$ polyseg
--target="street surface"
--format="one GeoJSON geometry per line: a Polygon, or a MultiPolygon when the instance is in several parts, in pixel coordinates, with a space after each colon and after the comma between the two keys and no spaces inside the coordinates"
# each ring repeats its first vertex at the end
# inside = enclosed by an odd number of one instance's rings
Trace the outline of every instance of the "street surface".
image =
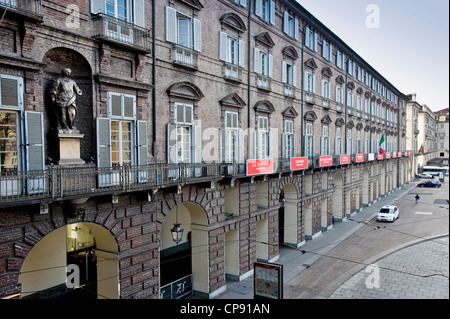
{"type": "MultiPolygon", "coordinates": [[[[414,188],[400,198],[396,198],[396,191],[381,200],[398,207],[400,211],[399,219],[392,223],[378,222],[375,216],[368,221],[361,220],[357,214],[345,222],[365,223],[363,227],[341,242],[294,278],[285,287],[284,299],[315,298],[346,298],[351,295],[355,298],[386,298],[387,295],[379,295],[369,294],[378,290],[364,288],[368,291],[367,296],[361,292],[354,294],[345,294],[345,290],[333,294],[334,291],[359,270],[363,273],[367,266],[374,262],[379,268],[379,274],[381,278],[385,278],[384,285],[388,285],[385,280],[398,278],[402,271],[390,271],[390,266],[383,266],[372,259],[376,256],[385,255],[390,250],[394,251],[403,245],[439,235],[449,235],[449,206],[447,202],[449,195],[449,185],[447,176],[445,182],[441,188],[414,188]],[[417,205],[414,198],[417,193],[421,198],[417,205]],[[388,198],[392,196],[392,202],[388,198]]],[[[446,272],[443,276],[432,276],[437,280],[443,282],[447,287],[447,291],[434,298],[448,298],[448,236],[433,241],[431,245],[423,245],[407,251],[413,255],[412,260],[420,260],[438,246],[441,250],[435,253],[447,256],[444,269],[438,269],[433,273],[446,272]]],[[[357,277],[346,285],[353,285],[358,282],[365,287],[361,277],[367,278],[368,274],[357,277]]],[[[419,271],[414,278],[418,280],[429,273],[419,271]]],[[[393,257],[394,263],[404,260],[403,255],[398,255],[397,259],[393,257]]],[[[380,289],[383,289],[383,280],[380,280],[380,289]]],[[[402,298],[402,293],[398,292],[397,298],[402,298]]],[[[405,292],[404,298],[412,296],[405,292]]],[[[412,263],[411,259],[407,260],[412,263]]],[[[339,227],[338,223],[335,227],[339,227]]]]}
{"type": "MultiPolygon", "coordinates": [[[[449,298],[449,203],[449,176],[446,176],[442,188],[419,188],[415,186],[420,182],[411,182],[400,189],[393,191],[344,221],[334,224],[332,228],[297,249],[285,246],[280,246],[280,257],[275,263],[283,265],[284,279],[284,299],[326,299],[427,298],[436,299],[449,298]],[[375,215],[383,205],[396,205],[400,210],[399,218],[393,222],[378,222],[375,215]],[[419,203],[415,204],[416,193],[421,197],[419,203]]],[[[253,276],[239,282],[227,281],[227,291],[215,297],[219,299],[253,299],[253,276]]]]}

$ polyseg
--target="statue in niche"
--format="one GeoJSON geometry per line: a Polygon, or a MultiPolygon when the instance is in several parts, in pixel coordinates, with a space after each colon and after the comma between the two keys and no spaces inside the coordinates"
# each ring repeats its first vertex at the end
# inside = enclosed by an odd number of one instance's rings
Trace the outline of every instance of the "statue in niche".
{"type": "Polygon", "coordinates": [[[60,127],[64,130],[75,130],[74,121],[78,111],[76,104],[76,99],[77,95],[82,95],[82,92],[74,80],[70,79],[71,69],[67,68],[63,68],[61,71],[61,76],[57,79],[52,81],[51,87],[49,92],[52,104],[53,104],[60,127]]]}

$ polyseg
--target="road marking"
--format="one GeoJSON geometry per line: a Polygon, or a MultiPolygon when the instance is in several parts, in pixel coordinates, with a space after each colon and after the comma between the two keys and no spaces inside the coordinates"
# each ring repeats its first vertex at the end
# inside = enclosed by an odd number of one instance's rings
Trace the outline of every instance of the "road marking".
{"type": "Polygon", "coordinates": [[[432,212],[415,212],[415,214],[422,215],[432,215],[432,212]]]}

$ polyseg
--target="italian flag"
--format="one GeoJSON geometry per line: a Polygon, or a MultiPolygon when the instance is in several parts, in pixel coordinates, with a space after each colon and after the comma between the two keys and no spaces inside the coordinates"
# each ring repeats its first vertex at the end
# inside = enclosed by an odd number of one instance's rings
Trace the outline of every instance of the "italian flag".
{"type": "Polygon", "coordinates": [[[384,134],[383,134],[380,141],[379,146],[379,154],[384,154],[385,152],[385,141],[384,134]]]}
{"type": "Polygon", "coordinates": [[[424,153],[423,144],[422,144],[419,150],[419,153],[424,153]]]}

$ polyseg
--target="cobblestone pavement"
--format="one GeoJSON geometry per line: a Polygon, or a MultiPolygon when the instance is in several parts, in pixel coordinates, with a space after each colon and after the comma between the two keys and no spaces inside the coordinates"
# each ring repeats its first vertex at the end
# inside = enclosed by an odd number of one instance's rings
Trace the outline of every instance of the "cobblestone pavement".
{"type": "Polygon", "coordinates": [[[345,282],[330,295],[328,299],[387,299],[391,298],[398,299],[449,299],[449,236],[423,241],[418,242],[395,251],[377,260],[372,257],[373,262],[369,261],[364,263],[370,265],[359,271],[345,282]]]}

